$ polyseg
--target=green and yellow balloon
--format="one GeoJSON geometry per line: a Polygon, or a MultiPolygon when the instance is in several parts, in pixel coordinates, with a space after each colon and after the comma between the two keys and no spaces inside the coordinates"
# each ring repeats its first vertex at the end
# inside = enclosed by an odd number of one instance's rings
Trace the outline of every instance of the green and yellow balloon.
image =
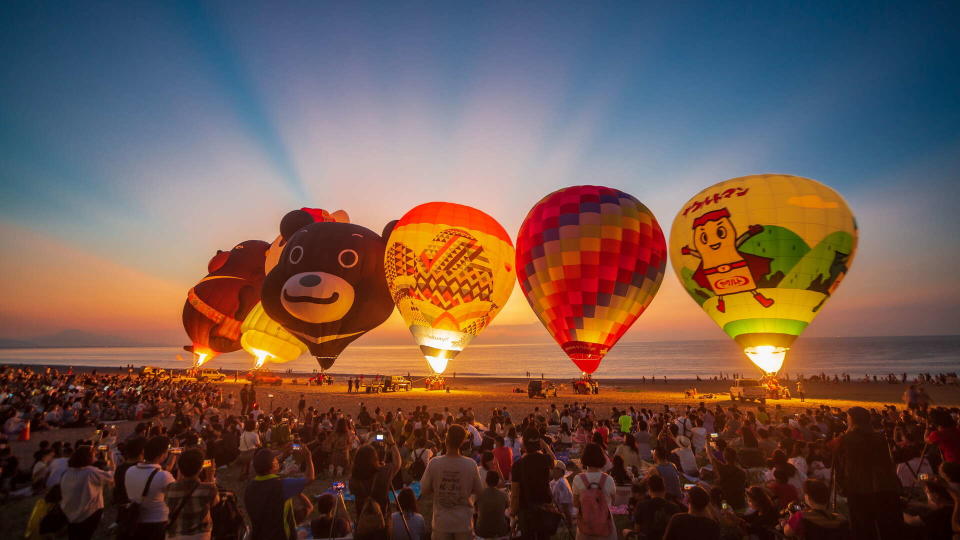
{"type": "Polygon", "coordinates": [[[679,211],[673,223],[670,238],[670,257],[677,276],[688,293],[721,328],[742,347],[746,355],[766,373],[775,373],[781,369],[786,353],[847,275],[857,247],[858,234],[856,220],[843,198],[830,187],[810,179],[786,175],[754,175],[726,180],[703,190],[689,200],[679,211]]]}

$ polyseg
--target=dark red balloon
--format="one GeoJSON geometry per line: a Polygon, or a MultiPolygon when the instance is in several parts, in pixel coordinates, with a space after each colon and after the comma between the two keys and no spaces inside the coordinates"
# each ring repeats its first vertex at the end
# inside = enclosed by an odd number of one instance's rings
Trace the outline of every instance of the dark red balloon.
{"type": "Polygon", "coordinates": [[[269,243],[263,241],[249,240],[236,245],[230,252],[219,251],[211,260],[208,266],[210,273],[189,291],[183,310],[183,322],[186,332],[192,343],[183,349],[199,355],[207,355],[208,359],[220,353],[232,352],[240,349],[240,328],[243,321],[260,299],[260,292],[264,276],[264,264],[269,243]]]}

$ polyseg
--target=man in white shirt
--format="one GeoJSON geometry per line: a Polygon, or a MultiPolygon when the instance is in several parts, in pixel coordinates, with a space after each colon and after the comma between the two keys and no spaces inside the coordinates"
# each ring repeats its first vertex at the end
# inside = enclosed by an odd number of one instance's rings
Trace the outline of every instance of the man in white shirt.
{"type": "Polygon", "coordinates": [[[466,431],[461,425],[452,425],[447,431],[445,443],[446,447],[446,454],[430,460],[421,480],[421,495],[425,497],[432,496],[434,509],[432,525],[433,531],[432,540],[471,540],[473,536],[473,502],[484,489],[476,464],[473,460],[460,454],[460,449],[467,435],[466,431]]]}
{"type": "Polygon", "coordinates": [[[151,439],[146,443],[144,450],[144,462],[128,469],[125,476],[125,484],[127,495],[131,501],[140,504],[140,517],[133,536],[139,540],[163,540],[168,519],[168,509],[165,499],[166,486],[176,480],[161,464],[165,463],[167,468],[171,468],[177,459],[175,455],[168,461],[169,440],[165,437],[159,436],[151,439]],[[144,497],[143,493],[149,479],[150,484],[144,497]]]}

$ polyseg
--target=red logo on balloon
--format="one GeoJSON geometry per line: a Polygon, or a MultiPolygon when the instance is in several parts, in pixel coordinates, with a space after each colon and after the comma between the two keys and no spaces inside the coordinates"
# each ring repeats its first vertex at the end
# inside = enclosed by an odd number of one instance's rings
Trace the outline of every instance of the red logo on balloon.
{"type": "Polygon", "coordinates": [[[743,276],[736,276],[727,278],[716,281],[713,287],[718,290],[722,290],[730,288],[738,287],[746,285],[748,283],[748,279],[743,276]]]}

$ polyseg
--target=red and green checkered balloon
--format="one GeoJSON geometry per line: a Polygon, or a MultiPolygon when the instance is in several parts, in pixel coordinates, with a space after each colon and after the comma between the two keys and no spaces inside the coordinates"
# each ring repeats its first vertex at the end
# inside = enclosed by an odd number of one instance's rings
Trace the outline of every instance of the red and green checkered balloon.
{"type": "Polygon", "coordinates": [[[529,303],[548,331],[576,365],[585,373],[593,373],[607,353],[650,304],[662,281],[666,260],[666,244],[661,228],[651,211],[634,197],[618,190],[599,186],[573,186],[556,191],[539,201],[530,211],[521,226],[516,243],[516,267],[519,283],[529,303]]]}

